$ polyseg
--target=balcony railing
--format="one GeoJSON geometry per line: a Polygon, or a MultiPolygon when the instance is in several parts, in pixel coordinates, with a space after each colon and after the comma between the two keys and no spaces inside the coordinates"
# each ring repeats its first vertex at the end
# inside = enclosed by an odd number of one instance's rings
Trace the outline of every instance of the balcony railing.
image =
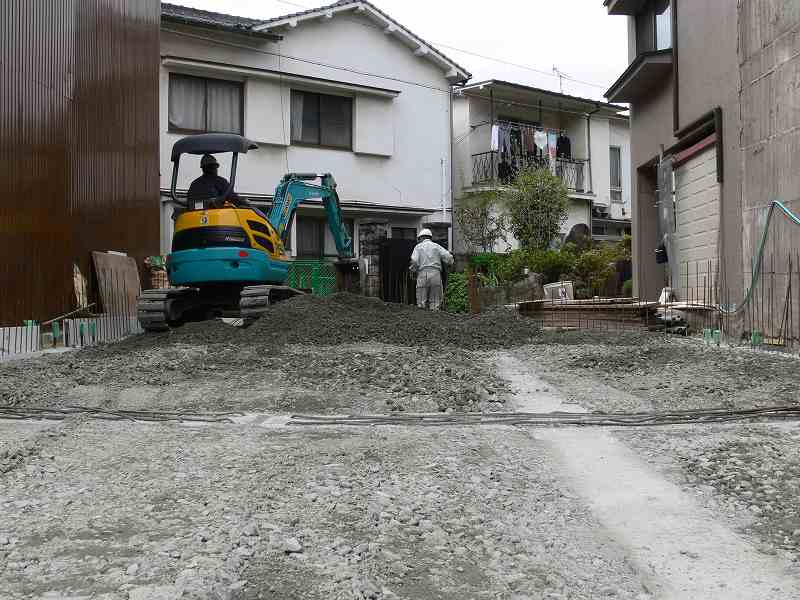
{"type": "MultiPolygon", "coordinates": [[[[478,154],[472,155],[473,177],[473,184],[508,184],[512,182],[523,168],[531,167],[551,169],[550,158],[513,156],[511,159],[501,160],[498,150],[478,154]]],[[[584,159],[576,159],[556,158],[554,162],[553,169],[555,174],[560,177],[569,191],[579,193],[589,193],[587,173],[589,161],[584,159]]]]}

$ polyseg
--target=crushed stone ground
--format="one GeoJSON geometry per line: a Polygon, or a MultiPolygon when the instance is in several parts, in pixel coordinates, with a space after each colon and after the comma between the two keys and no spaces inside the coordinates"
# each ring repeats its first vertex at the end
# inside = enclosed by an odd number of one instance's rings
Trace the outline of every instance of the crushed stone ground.
{"type": "Polygon", "coordinates": [[[794,423],[783,426],[759,425],[714,426],[710,428],[684,427],[649,432],[623,431],[616,434],[646,459],[694,494],[730,522],[735,529],[757,541],[762,552],[781,555],[797,564],[797,573],[800,577],[800,444],[800,426],[794,423]]]}
{"type": "Polygon", "coordinates": [[[800,361],[799,357],[741,349],[707,346],[697,339],[654,333],[607,333],[579,331],[556,332],[548,331],[523,351],[529,360],[536,363],[546,379],[564,388],[570,398],[590,409],[610,412],[617,411],[681,410],[696,408],[720,408],[737,409],[800,404],[800,388],[797,377],[800,361]]]}
{"type": "MultiPolygon", "coordinates": [[[[70,419],[62,423],[0,422],[0,589],[11,598],[138,600],[183,597],[200,599],[315,598],[359,599],[496,597],[511,600],[609,598],[649,600],[648,573],[636,567],[630,550],[617,545],[562,477],[547,448],[515,429],[256,430],[238,426],[137,425],[70,419]]],[[[476,317],[436,314],[345,295],[323,300],[305,297],[274,306],[263,320],[244,331],[218,323],[194,324],[163,335],[134,337],[117,344],[0,365],[0,405],[51,406],[79,405],[134,409],[298,413],[368,413],[507,410],[512,390],[494,361],[503,351],[535,372],[550,391],[589,410],[628,411],[798,404],[797,358],[705,346],[696,340],[646,333],[546,332],[504,310],[476,317]]],[[[800,435],[787,424],[615,430],[614,434],[764,553],[799,564],[797,519],[800,435]]]]}
{"type": "Polygon", "coordinates": [[[107,600],[178,598],[254,599],[259,598],[456,598],[473,597],[577,599],[649,597],[620,547],[606,537],[585,506],[560,482],[548,460],[546,447],[520,431],[435,430],[281,432],[214,426],[193,429],[174,425],[152,425],[134,430],[124,423],[86,423],[77,431],[55,438],[43,455],[4,475],[0,504],[0,586],[5,598],[100,598],[107,600]]]}

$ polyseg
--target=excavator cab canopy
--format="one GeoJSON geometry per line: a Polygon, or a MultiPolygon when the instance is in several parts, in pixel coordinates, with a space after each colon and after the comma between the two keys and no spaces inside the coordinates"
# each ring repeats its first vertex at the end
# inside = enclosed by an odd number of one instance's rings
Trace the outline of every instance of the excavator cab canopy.
{"type": "Polygon", "coordinates": [[[173,202],[181,206],[187,207],[187,203],[177,199],[176,189],[181,155],[186,154],[195,155],[233,153],[228,190],[218,198],[213,200],[223,200],[232,194],[234,188],[239,154],[258,149],[258,145],[245,137],[235,134],[215,133],[203,134],[192,135],[179,139],[173,146],[171,157],[173,168],[170,194],[173,202]]]}

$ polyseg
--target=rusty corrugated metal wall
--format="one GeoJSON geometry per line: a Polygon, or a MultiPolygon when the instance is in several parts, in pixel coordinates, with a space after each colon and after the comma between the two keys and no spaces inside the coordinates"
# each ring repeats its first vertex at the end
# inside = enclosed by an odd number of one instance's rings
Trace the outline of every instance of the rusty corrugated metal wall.
{"type": "Polygon", "coordinates": [[[74,261],[88,277],[91,250],[120,250],[138,259],[159,252],[158,86],[160,1],[156,0],[2,0],[0,6],[0,186],[0,324],[17,323],[23,319],[48,319],[75,307],[72,272],[74,261]]]}

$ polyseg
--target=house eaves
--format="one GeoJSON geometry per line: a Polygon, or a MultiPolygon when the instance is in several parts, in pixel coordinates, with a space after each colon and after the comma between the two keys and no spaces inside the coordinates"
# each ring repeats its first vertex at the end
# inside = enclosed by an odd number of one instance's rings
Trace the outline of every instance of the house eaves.
{"type": "MultiPolygon", "coordinates": [[[[584,112],[593,112],[599,110],[611,115],[622,118],[627,118],[627,116],[619,114],[628,111],[627,107],[586,98],[569,95],[549,90],[501,80],[493,79],[457,87],[455,91],[471,95],[487,96],[486,90],[492,89],[496,91],[507,90],[524,94],[528,93],[532,96],[543,97],[555,100],[559,106],[542,105],[542,109],[572,109],[584,112]]],[[[495,99],[502,102],[503,98],[495,95],[495,99]]]]}
{"type": "Polygon", "coordinates": [[[394,98],[402,94],[399,90],[356,84],[350,84],[328,79],[288,73],[276,70],[234,65],[212,61],[204,61],[180,56],[162,55],[162,65],[166,67],[190,74],[197,74],[201,76],[211,73],[223,76],[232,76],[247,79],[253,78],[278,81],[291,84],[304,85],[313,90],[329,91],[331,93],[347,92],[386,98],[394,98]]]}
{"type": "Polygon", "coordinates": [[[604,95],[613,102],[633,102],[646,95],[659,86],[671,75],[673,66],[673,54],[671,49],[641,53],[629,66],[625,71],[604,95]]]}
{"type": "Polygon", "coordinates": [[[603,4],[607,9],[609,15],[635,15],[639,13],[646,3],[646,0],[604,0],[603,4]]]}
{"type": "Polygon", "coordinates": [[[432,62],[445,72],[445,77],[453,83],[462,83],[468,81],[472,76],[467,70],[438,50],[431,44],[413,33],[372,4],[366,0],[340,0],[332,4],[317,8],[286,15],[262,21],[253,28],[257,31],[271,31],[297,27],[299,23],[309,20],[332,20],[337,13],[354,12],[370,20],[380,27],[387,36],[395,37],[410,49],[415,55],[432,62]]]}
{"type": "Polygon", "coordinates": [[[283,38],[279,35],[271,32],[254,29],[263,21],[232,15],[200,10],[188,7],[166,3],[161,3],[161,23],[185,25],[223,32],[249,36],[271,41],[278,41],[283,38]]]}

